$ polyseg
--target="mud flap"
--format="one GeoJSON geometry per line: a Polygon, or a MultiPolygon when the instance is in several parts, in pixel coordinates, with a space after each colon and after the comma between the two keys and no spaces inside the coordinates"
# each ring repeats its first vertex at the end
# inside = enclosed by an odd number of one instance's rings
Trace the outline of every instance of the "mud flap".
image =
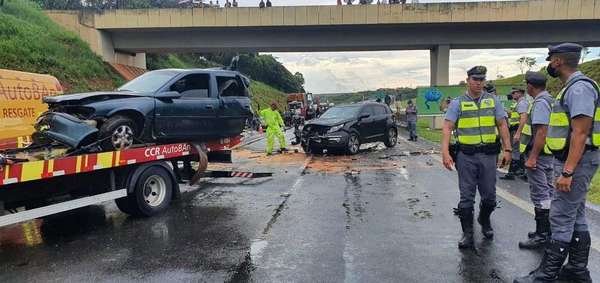
{"type": "Polygon", "coordinates": [[[203,177],[208,165],[208,157],[202,145],[195,143],[192,144],[196,150],[198,154],[198,168],[197,168],[196,172],[189,182],[189,185],[193,185],[195,184],[203,177]]]}

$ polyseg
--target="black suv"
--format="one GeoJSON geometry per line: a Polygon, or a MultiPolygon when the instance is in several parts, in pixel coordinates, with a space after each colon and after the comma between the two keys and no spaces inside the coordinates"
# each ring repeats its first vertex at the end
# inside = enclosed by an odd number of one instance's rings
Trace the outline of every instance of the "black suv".
{"type": "Polygon", "coordinates": [[[373,142],[383,142],[388,147],[392,147],[396,145],[397,141],[397,128],[391,110],[385,104],[368,102],[343,106],[337,106],[329,109],[317,119],[310,121],[304,126],[301,137],[302,146],[305,152],[321,152],[325,149],[330,150],[340,149],[350,154],[356,154],[359,150],[361,144],[373,142]]]}
{"type": "Polygon", "coordinates": [[[83,146],[90,141],[102,139],[102,149],[125,149],[136,143],[153,142],[174,142],[236,136],[242,132],[247,119],[252,116],[248,78],[235,71],[216,69],[166,69],[149,72],[127,83],[115,91],[85,93],[47,97],[43,99],[49,106],[49,111],[39,119],[36,128],[45,136],[72,147],[83,146]]]}

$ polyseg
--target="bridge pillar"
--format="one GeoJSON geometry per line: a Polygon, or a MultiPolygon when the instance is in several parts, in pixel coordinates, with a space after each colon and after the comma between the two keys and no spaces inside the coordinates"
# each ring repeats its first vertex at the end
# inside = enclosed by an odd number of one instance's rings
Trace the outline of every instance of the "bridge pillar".
{"type": "Polygon", "coordinates": [[[449,69],[450,45],[438,45],[431,49],[430,50],[430,72],[431,76],[430,83],[431,86],[441,86],[449,84],[449,69]]]}

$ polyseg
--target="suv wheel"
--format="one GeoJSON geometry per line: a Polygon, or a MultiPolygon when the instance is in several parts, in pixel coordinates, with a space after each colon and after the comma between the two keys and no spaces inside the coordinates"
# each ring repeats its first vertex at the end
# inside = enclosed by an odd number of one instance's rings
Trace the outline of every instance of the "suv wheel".
{"type": "Polygon", "coordinates": [[[346,147],[346,149],[347,153],[352,155],[357,154],[360,148],[360,140],[358,134],[354,133],[351,133],[348,139],[347,149],[346,147]]]}
{"type": "Polygon", "coordinates": [[[385,139],[384,142],[385,146],[389,148],[394,147],[397,143],[397,130],[394,128],[392,127],[388,129],[385,135],[385,139]]]}
{"type": "Polygon", "coordinates": [[[135,122],[131,119],[127,117],[118,115],[110,118],[104,123],[100,129],[100,138],[107,138],[102,144],[102,149],[107,150],[121,150],[126,149],[130,147],[134,144],[134,138],[138,136],[138,128],[135,122]]]}

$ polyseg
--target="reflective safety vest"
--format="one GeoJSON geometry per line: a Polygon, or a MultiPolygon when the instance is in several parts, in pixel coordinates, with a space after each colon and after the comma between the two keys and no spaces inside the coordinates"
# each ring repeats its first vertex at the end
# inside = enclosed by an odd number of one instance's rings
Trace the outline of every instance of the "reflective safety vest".
{"type": "Polygon", "coordinates": [[[468,145],[491,144],[495,143],[497,140],[497,135],[495,113],[495,101],[492,95],[484,93],[480,99],[479,105],[474,101],[470,100],[465,96],[459,97],[460,107],[460,114],[457,122],[456,135],[459,144],[468,145]]]}
{"type": "Polygon", "coordinates": [[[513,102],[510,107],[511,111],[510,110],[509,125],[511,126],[515,126],[519,125],[520,119],[520,115],[517,111],[517,108],[518,102],[513,102]]]}
{"type": "Polygon", "coordinates": [[[585,81],[591,83],[597,93],[598,97],[595,103],[596,104],[591,134],[591,141],[593,146],[598,147],[600,146],[600,110],[599,106],[600,94],[600,89],[597,83],[586,77],[584,78],[576,79],[560,91],[552,108],[548,132],[546,139],[546,145],[552,152],[559,153],[566,149],[569,141],[571,129],[570,126],[570,116],[564,104],[564,95],[569,88],[575,83],[579,81],[585,81]]]}
{"type": "MultiPolygon", "coordinates": [[[[528,112],[528,116],[527,123],[523,127],[521,134],[520,141],[519,150],[521,153],[525,153],[529,146],[532,139],[532,111],[535,103],[535,101],[529,104],[528,112]]],[[[544,100],[552,107],[554,100],[553,98],[546,96],[540,98],[544,100]]],[[[546,144],[543,149],[545,154],[552,154],[552,153],[546,144]]]]}

